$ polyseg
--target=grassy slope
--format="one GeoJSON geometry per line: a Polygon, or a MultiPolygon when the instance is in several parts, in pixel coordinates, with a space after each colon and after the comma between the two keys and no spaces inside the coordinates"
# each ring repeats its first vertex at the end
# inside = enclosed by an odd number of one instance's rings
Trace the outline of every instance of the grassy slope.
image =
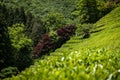
{"type": "Polygon", "coordinates": [[[36,61],[35,64],[28,68],[17,76],[14,76],[5,80],[107,80],[112,80],[110,79],[119,80],[120,78],[120,73],[119,75],[120,69],[120,52],[119,48],[120,42],[120,13],[120,7],[117,8],[110,13],[101,19],[95,24],[96,26],[97,27],[93,30],[95,31],[103,29],[104,30],[94,33],[92,33],[91,37],[87,39],[79,39],[82,37],[78,36],[72,37],[69,41],[60,48],[58,49],[49,56],[46,56],[42,59],[36,61]]]}

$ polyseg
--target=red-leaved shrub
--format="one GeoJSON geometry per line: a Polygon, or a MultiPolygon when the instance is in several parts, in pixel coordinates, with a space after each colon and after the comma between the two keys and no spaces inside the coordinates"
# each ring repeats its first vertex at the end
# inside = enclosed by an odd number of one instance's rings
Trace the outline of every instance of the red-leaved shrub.
{"type": "Polygon", "coordinates": [[[50,46],[50,40],[51,40],[48,34],[44,34],[43,36],[42,34],[42,38],[41,42],[38,43],[36,47],[35,47],[33,52],[34,54],[34,58],[38,58],[36,57],[43,55],[43,52],[47,51],[45,52],[47,52],[49,48],[47,48],[49,44],[50,46]],[[46,50],[45,48],[46,46],[46,50]]]}
{"type": "Polygon", "coordinates": [[[59,47],[64,43],[71,37],[69,36],[72,36],[75,32],[76,27],[73,25],[68,25],[63,28],[56,29],[58,30],[56,31],[58,36],[59,36],[59,37],[58,41],[55,41],[55,39],[51,39],[53,38],[48,35],[50,34],[45,34],[43,35],[41,40],[34,49],[33,53],[33,55],[34,53],[33,58],[36,58],[41,57],[41,56],[46,54],[50,52],[50,51],[54,51],[55,49],[59,47]]]}
{"type": "Polygon", "coordinates": [[[65,41],[69,39],[71,35],[72,37],[73,33],[74,35],[75,33],[76,26],[74,25],[68,25],[62,28],[57,29],[57,35],[60,36],[61,39],[65,40],[65,41]]]}
{"type": "Polygon", "coordinates": [[[54,50],[55,49],[55,45],[54,41],[50,38],[49,34],[44,34],[43,36],[42,34],[42,39],[37,45],[34,49],[33,52],[34,56],[33,54],[33,58],[35,58],[42,57],[40,56],[47,54],[45,53],[49,53],[50,50],[54,50]]]}

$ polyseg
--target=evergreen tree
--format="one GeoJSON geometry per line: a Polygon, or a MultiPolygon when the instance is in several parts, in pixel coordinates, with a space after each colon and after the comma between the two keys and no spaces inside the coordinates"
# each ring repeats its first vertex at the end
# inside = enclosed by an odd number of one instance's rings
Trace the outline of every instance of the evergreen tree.
{"type": "Polygon", "coordinates": [[[20,19],[19,21],[19,17],[20,13],[18,8],[16,8],[14,12],[14,19],[13,24],[18,23],[19,23],[20,19]]]}
{"type": "Polygon", "coordinates": [[[14,22],[14,12],[13,8],[10,8],[8,11],[8,18],[9,16],[8,21],[8,26],[12,26],[12,25],[14,22]]]}
{"type": "Polygon", "coordinates": [[[32,30],[34,21],[34,17],[33,16],[29,11],[26,16],[26,22],[25,26],[26,24],[25,28],[25,32],[26,36],[31,37],[32,30]]]}
{"type": "Polygon", "coordinates": [[[98,17],[96,16],[98,16],[98,12],[96,0],[80,0],[77,5],[76,8],[76,10],[72,13],[73,15],[74,16],[78,18],[79,18],[80,23],[93,23],[97,21],[98,17]]]}
{"type": "Polygon", "coordinates": [[[12,51],[11,45],[8,32],[7,25],[6,12],[3,12],[7,9],[5,8],[7,7],[0,5],[0,71],[3,67],[4,68],[13,64],[12,62],[13,58],[13,55],[11,51],[12,51]]]}
{"type": "Polygon", "coordinates": [[[19,18],[20,21],[18,22],[21,23],[25,24],[26,22],[26,17],[24,9],[24,7],[21,7],[19,11],[20,11],[19,18]]]}
{"type": "Polygon", "coordinates": [[[15,55],[14,53],[15,59],[15,66],[20,70],[22,70],[29,66],[32,62],[31,56],[32,46],[32,40],[30,39],[26,36],[25,37],[24,30],[24,24],[15,24],[11,26],[8,28],[10,38],[13,48],[14,46],[14,51],[15,55]]]}
{"type": "Polygon", "coordinates": [[[17,23],[21,23],[25,24],[26,22],[26,17],[24,12],[24,8],[22,6],[20,9],[18,8],[15,9],[14,14],[14,24],[17,23]]]}

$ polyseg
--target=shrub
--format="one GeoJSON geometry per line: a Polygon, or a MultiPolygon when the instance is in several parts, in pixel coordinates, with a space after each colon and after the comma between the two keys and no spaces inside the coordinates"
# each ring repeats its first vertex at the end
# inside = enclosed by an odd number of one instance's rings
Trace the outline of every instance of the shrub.
{"type": "Polygon", "coordinates": [[[97,8],[97,1],[95,0],[79,0],[77,3],[75,8],[71,14],[72,14],[72,15],[75,20],[78,19],[79,23],[83,23],[81,24],[86,23],[95,23],[98,19],[98,12],[99,12],[97,8]]]}
{"type": "Polygon", "coordinates": [[[43,21],[45,22],[46,31],[49,32],[52,30],[56,30],[57,28],[66,24],[66,20],[63,14],[54,12],[51,12],[47,14],[43,21]]]}
{"type": "Polygon", "coordinates": [[[56,32],[59,37],[57,44],[57,48],[61,47],[62,44],[66,42],[66,41],[70,39],[70,35],[71,36],[75,34],[76,26],[74,25],[66,25],[66,26],[62,28],[58,28],[56,32]]]}
{"type": "Polygon", "coordinates": [[[74,25],[66,25],[65,27],[57,29],[57,32],[56,30],[58,37],[59,35],[61,39],[63,39],[64,43],[65,41],[70,39],[70,35],[71,36],[76,33],[75,32],[76,26],[74,25]]]}
{"type": "Polygon", "coordinates": [[[48,52],[52,49],[54,49],[54,42],[52,42],[52,40],[49,35],[50,34],[45,34],[41,36],[43,37],[42,38],[41,43],[40,41],[34,49],[33,53],[34,53],[33,57],[35,58],[40,57],[43,55],[46,55],[44,54],[48,52]]]}
{"type": "Polygon", "coordinates": [[[30,66],[33,62],[31,54],[31,49],[29,45],[26,45],[20,48],[20,49],[15,56],[16,58],[16,64],[15,62],[16,66],[16,68],[17,66],[20,71],[21,71],[25,69],[25,68],[30,66]]]}
{"type": "Polygon", "coordinates": [[[73,25],[68,25],[63,28],[61,28],[57,29],[56,33],[51,31],[50,35],[48,34],[44,34],[42,37],[42,39],[37,45],[34,49],[33,54],[33,58],[37,58],[42,56],[45,55],[45,54],[51,52],[49,51],[54,51],[55,49],[59,47],[65,42],[69,39],[70,39],[70,35],[71,36],[76,33],[75,32],[76,27],[73,25]]]}
{"type": "Polygon", "coordinates": [[[94,28],[93,24],[82,24],[78,25],[78,26],[75,33],[77,37],[78,36],[83,35],[83,37],[86,36],[86,37],[89,36],[90,38],[90,30],[94,28]]]}
{"type": "Polygon", "coordinates": [[[89,38],[90,36],[90,34],[89,29],[86,29],[82,31],[84,32],[83,36],[83,40],[85,38],[89,38]]]}
{"type": "Polygon", "coordinates": [[[16,68],[18,67],[6,67],[8,68],[3,68],[0,73],[0,78],[12,77],[10,76],[15,75],[19,73],[18,69],[16,68]]]}
{"type": "Polygon", "coordinates": [[[30,39],[26,36],[25,37],[24,30],[24,25],[22,24],[16,24],[12,25],[12,26],[8,28],[9,33],[11,42],[13,47],[14,47],[14,55],[15,61],[14,61],[16,68],[17,66],[20,71],[24,69],[30,65],[31,64],[32,64],[31,52],[32,50],[32,40],[30,39]]]}

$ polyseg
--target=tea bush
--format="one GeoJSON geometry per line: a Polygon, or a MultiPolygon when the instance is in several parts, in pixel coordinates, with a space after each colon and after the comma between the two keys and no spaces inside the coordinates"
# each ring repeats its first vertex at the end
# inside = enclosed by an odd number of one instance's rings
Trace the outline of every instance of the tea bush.
{"type": "Polygon", "coordinates": [[[106,79],[111,80],[113,79],[118,80],[120,79],[118,73],[119,75],[119,69],[120,65],[119,64],[120,50],[118,49],[115,50],[117,51],[112,50],[108,50],[104,48],[88,49],[87,47],[85,50],[85,48],[82,50],[75,50],[71,52],[68,55],[67,51],[66,53],[62,53],[61,51],[60,55],[56,52],[57,53],[52,53],[51,56],[45,56],[44,59],[42,59],[38,61],[35,62],[34,66],[32,66],[28,69],[27,69],[21,73],[17,76],[14,76],[10,79],[4,79],[7,80],[22,80],[39,80],[37,79],[46,80],[59,80],[63,79],[70,80],[99,80],[103,79],[104,80],[106,79]]]}

